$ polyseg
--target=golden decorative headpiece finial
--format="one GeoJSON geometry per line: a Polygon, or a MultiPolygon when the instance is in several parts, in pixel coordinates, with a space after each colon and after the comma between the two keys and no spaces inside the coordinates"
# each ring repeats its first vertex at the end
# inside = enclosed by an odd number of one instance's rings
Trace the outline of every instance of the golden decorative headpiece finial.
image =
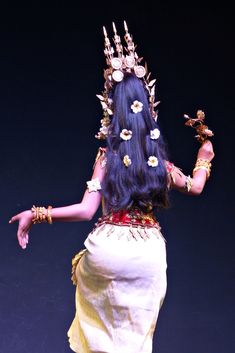
{"type": "Polygon", "coordinates": [[[107,135],[110,122],[110,115],[112,115],[112,101],[109,96],[114,84],[122,81],[124,77],[125,73],[131,73],[143,81],[146,88],[149,94],[149,106],[150,112],[155,121],[157,120],[157,113],[154,108],[160,103],[155,101],[155,79],[150,81],[150,77],[151,73],[147,74],[147,65],[143,66],[139,64],[143,58],[139,58],[137,53],[135,44],[127,26],[126,21],[124,21],[124,27],[125,33],[124,37],[126,44],[125,50],[126,56],[123,51],[123,47],[114,22],[112,24],[114,35],[113,40],[115,47],[115,51],[112,46],[105,27],[103,27],[104,39],[104,45],[105,47],[104,52],[108,68],[104,69],[104,77],[105,79],[104,90],[101,95],[96,95],[100,100],[103,110],[103,118],[101,121],[101,126],[100,130],[96,136],[99,139],[105,139],[107,135]]]}
{"type": "Polygon", "coordinates": [[[112,24],[113,26],[114,36],[113,40],[115,44],[116,48],[116,52],[117,52],[119,58],[122,58],[123,54],[123,48],[121,42],[120,36],[117,35],[117,32],[116,27],[114,21],[112,24]]]}

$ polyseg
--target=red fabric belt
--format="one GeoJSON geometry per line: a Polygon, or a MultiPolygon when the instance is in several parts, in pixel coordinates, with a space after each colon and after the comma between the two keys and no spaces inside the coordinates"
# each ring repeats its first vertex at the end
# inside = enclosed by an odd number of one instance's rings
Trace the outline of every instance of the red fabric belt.
{"type": "Polygon", "coordinates": [[[137,209],[133,209],[135,210],[123,210],[115,212],[113,212],[98,219],[97,226],[106,223],[117,225],[129,225],[147,227],[155,227],[160,228],[159,224],[155,218],[152,212],[150,213],[145,213],[137,209]]]}

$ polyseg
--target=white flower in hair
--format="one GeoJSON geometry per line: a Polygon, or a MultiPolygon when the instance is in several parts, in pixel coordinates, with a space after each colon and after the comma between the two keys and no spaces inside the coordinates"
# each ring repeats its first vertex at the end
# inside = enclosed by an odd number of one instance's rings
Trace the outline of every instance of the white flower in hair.
{"type": "Polygon", "coordinates": [[[120,137],[124,140],[126,141],[131,139],[132,135],[132,131],[131,130],[123,129],[120,134],[120,137]]]}
{"type": "Polygon", "coordinates": [[[151,156],[148,158],[148,162],[147,162],[149,166],[153,167],[157,167],[158,165],[158,161],[157,157],[153,156],[151,156]]]}
{"type": "Polygon", "coordinates": [[[160,135],[160,130],[156,128],[155,129],[150,131],[150,138],[153,139],[158,139],[160,135]]]}
{"type": "Polygon", "coordinates": [[[137,100],[135,100],[131,106],[132,111],[135,113],[141,112],[143,108],[143,103],[142,103],[137,100]]]}
{"type": "Polygon", "coordinates": [[[131,165],[131,160],[129,156],[127,155],[125,155],[123,159],[123,162],[126,167],[130,167],[128,166],[131,165]]]}

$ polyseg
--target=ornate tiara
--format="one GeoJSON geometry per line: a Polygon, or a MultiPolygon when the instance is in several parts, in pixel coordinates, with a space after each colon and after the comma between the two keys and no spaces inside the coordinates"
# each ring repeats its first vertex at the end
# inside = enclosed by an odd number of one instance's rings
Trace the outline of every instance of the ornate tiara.
{"type": "Polygon", "coordinates": [[[113,115],[112,99],[110,99],[110,93],[114,84],[122,81],[125,73],[132,73],[139,79],[143,81],[145,87],[149,95],[149,106],[150,112],[154,120],[157,121],[157,112],[155,109],[160,102],[155,102],[155,85],[156,79],[150,79],[151,73],[148,73],[147,65],[145,62],[145,66],[140,65],[143,58],[138,56],[136,50],[136,46],[133,41],[133,39],[128,30],[126,22],[124,20],[124,27],[125,33],[124,37],[126,45],[123,50],[123,47],[120,37],[117,33],[116,27],[114,23],[112,23],[114,35],[113,40],[115,46],[115,50],[110,41],[105,27],[103,27],[104,39],[104,43],[105,47],[104,52],[108,68],[104,69],[104,75],[105,81],[104,86],[104,90],[98,97],[102,106],[103,112],[103,117],[101,120],[101,128],[95,137],[99,139],[105,139],[108,133],[108,128],[110,124],[112,113],[113,115]],[[125,50],[126,56],[124,53],[125,50]]]}

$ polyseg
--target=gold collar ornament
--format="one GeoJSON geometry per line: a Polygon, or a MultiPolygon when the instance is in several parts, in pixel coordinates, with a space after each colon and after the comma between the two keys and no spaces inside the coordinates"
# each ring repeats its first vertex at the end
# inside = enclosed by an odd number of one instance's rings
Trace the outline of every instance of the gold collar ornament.
{"type": "Polygon", "coordinates": [[[151,73],[148,73],[146,62],[144,67],[140,64],[143,58],[138,56],[136,50],[136,46],[133,41],[133,39],[128,30],[126,22],[124,20],[124,27],[125,33],[124,38],[126,45],[123,49],[120,36],[117,33],[116,27],[114,23],[112,23],[114,35],[113,40],[115,46],[115,50],[110,41],[105,27],[103,27],[104,39],[104,43],[105,47],[104,52],[108,68],[104,69],[104,75],[105,81],[104,86],[104,90],[101,95],[97,95],[102,106],[103,112],[103,117],[101,121],[101,128],[95,137],[98,139],[105,139],[108,133],[108,128],[110,124],[110,116],[113,115],[113,110],[112,101],[110,98],[110,93],[112,90],[114,84],[122,81],[124,77],[125,73],[132,73],[139,79],[143,81],[145,87],[149,95],[149,107],[151,115],[156,122],[157,118],[157,112],[155,109],[160,102],[155,102],[155,85],[156,79],[150,80],[151,73]]]}

